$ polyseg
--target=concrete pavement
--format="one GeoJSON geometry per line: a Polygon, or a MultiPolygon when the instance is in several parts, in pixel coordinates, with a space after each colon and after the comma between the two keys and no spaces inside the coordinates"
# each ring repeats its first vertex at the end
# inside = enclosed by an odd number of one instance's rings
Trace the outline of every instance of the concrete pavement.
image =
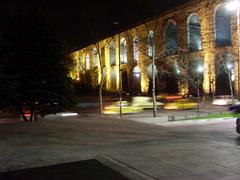
{"type": "MultiPolygon", "coordinates": [[[[221,118],[211,119],[191,120],[184,120],[169,122],[168,120],[168,116],[186,115],[191,114],[198,114],[197,109],[179,110],[169,110],[157,109],[156,117],[153,117],[153,112],[150,108],[149,110],[144,110],[144,112],[143,113],[129,114],[122,114],[122,117],[120,118],[120,115],[112,115],[108,116],[110,117],[121,119],[126,119],[131,120],[137,122],[151,124],[165,126],[176,126],[193,125],[208,124],[221,122],[226,120],[229,121],[233,121],[236,119],[232,118],[221,118]]],[[[200,113],[214,113],[227,112],[228,108],[227,106],[214,106],[210,103],[206,103],[202,102],[200,106],[200,113]]]]}
{"type": "Polygon", "coordinates": [[[113,160],[113,166],[125,175],[129,175],[131,179],[142,177],[144,179],[240,179],[240,140],[239,136],[235,131],[235,120],[230,120],[208,124],[194,125],[163,126],[136,122],[132,120],[111,118],[112,117],[102,118],[93,115],[89,116],[81,116],[73,118],[64,118],[60,117],[56,118],[43,119],[37,122],[29,123],[22,123],[0,124],[0,171],[6,171],[25,168],[42,166],[90,159],[94,159],[100,156],[109,158],[113,160]],[[136,174],[141,176],[132,176],[136,174]],[[115,162],[119,162],[117,166],[115,162]]]}
{"type": "Polygon", "coordinates": [[[141,123],[151,124],[163,126],[186,126],[205,125],[209,125],[224,122],[228,121],[229,122],[233,122],[237,121],[235,119],[237,118],[228,118],[230,117],[222,118],[203,119],[194,120],[188,119],[190,120],[182,120],[172,121],[168,121],[168,115],[171,115],[169,114],[165,114],[159,115],[159,114],[155,117],[150,113],[152,112],[145,112],[141,114],[130,114],[124,115],[121,117],[122,118],[114,116],[118,119],[125,119],[141,123]]]}

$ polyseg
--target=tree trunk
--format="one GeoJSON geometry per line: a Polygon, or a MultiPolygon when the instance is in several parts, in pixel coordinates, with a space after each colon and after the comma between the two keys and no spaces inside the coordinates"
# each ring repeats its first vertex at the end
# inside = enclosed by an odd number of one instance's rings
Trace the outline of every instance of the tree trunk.
{"type": "Polygon", "coordinates": [[[100,109],[100,115],[102,118],[103,114],[103,97],[102,93],[103,85],[103,77],[104,79],[103,75],[104,77],[103,72],[103,64],[102,60],[103,61],[101,56],[100,49],[99,45],[97,43],[96,45],[98,53],[98,56],[100,65],[101,77],[99,89],[99,93],[100,109]]]}
{"type": "MultiPolygon", "coordinates": [[[[102,93],[103,85],[103,69],[101,59],[100,61],[100,65],[101,77],[99,89],[99,94],[100,108],[100,115],[102,118],[103,114],[103,97],[102,93]]],[[[99,57],[100,59],[100,55],[99,53],[99,57]]]]}
{"type": "Polygon", "coordinates": [[[157,108],[156,107],[156,89],[155,74],[156,76],[155,72],[156,74],[155,69],[155,60],[153,48],[153,44],[152,46],[152,94],[153,110],[153,117],[156,117],[157,108]]]}
{"type": "Polygon", "coordinates": [[[100,114],[102,118],[103,115],[103,103],[102,90],[102,82],[99,88],[99,93],[100,107],[100,114]]]}
{"type": "Polygon", "coordinates": [[[36,112],[35,108],[32,108],[31,111],[30,121],[37,121],[38,119],[38,114],[36,112]]]}
{"type": "Polygon", "coordinates": [[[35,110],[33,116],[34,117],[34,121],[38,121],[38,112],[37,114],[35,110]]]}
{"type": "Polygon", "coordinates": [[[33,115],[34,111],[31,107],[30,112],[30,122],[34,121],[33,120],[33,115]]]}
{"type": "Polygon", "coordinates": [[[232,73],[228,72],[229,85],[231,96],[232,102],[232,106],[234,103],[234,97],[232,85],[231,78],[231,74],[232,73]]]}

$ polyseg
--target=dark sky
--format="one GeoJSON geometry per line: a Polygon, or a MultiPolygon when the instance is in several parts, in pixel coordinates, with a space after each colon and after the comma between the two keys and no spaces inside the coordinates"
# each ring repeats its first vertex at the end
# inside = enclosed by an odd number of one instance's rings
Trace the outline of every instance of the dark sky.
{"type": "Polygon", "coordinates": [[[191,0],[123,0],[119,1],[111,0],[92,0],[86,1],[60,0],[59,1],[53,0],[33,0],[29,1],[23,0],[2,0],[0,6],[0,27],[8,16],[20,11],[23,12],[39,12],[46,17],[49,23],[62,40],[71,48],[77,48],[89,43],[92,39],[92,32],[94,28],[94,25],[98,25],[98,29],[101,29],[100,36],[104,36],[112,33],[132,25],[154,15],[156,15],[176,6],[190,1],[191,0]],[[119,22],[119,25],[112,25],[115,21],[119,22]]]}

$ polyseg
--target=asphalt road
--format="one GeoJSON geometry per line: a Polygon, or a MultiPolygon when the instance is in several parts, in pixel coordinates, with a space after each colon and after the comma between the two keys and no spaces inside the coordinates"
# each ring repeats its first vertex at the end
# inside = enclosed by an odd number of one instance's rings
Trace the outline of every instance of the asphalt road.
{"type": "Polygon", "coordinates": [[[235,121],[230,119],[225,121],[219,122],[212,121],[210,124],[192,125],[182,125],[166,127],[159,125],[155,125],[126,120],[125,118],[117,119],[109,117],[101,118],[92,114],[88,116],[83,115],[73,118],[63,118],[59,117],[43,119],[37,122],[29,123],[23,123],[19,121],[15,121],[11,123],[0,124],[0,171],[2,172],[25,168],[45,166],[62,163],[71,162],[96,158],[96,156],[101,155],[109,157],[126,166],[150,177],[154,179],[240,179],[240,140],[239,136],[235,131],[235,121]]]}
{"type": "MultiPolygon", "coordinates": [[[[73,110],[82,114],[100,114],[99,100],[98,97],[82,97],[77,105],[73,110]]],[[[228,107],[229,106],[213,106],[211,101],[200,102],[200,111],[205,112],[218,112],[227,111],[228,107]]],[[[197,108],[190,109],[184,110],[180,109],[172,110],[166,110],[162,108],[158,108],[157,111],[157,115],[159,116],[163,115],[176,114],[181,114],[188,113],[197,112],[197,108]]],[[[120,99],[117,97],[113,98],[113,97],[104,96],[103,99],[103,105],[109,105],[113,103],[114,102],[116,102],[120,99]]],[[[152,110],[153,109],[146,109],[143,111],[151,116],[152,110]]],[[[127,101],[130,102],[130,101],[131,100],[127,101]]]]}

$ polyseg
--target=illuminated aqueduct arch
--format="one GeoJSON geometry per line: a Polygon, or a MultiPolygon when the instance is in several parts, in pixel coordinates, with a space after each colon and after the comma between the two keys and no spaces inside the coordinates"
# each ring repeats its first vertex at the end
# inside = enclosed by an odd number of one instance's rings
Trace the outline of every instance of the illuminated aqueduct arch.
{"type": "MultiPolygon", "coordinates": [[[[220,4],[214,1],[212,6],[207,6],[207,0],[202,0],[205,5],[199,8],[194,8],[196,4],[180,8],[178,11],[163,15],[155,20],[160,22],[160,27],[151,32],[144,32],[144,25],[140,25],[126,31],[126,33],[130,32],[130,36],[125,36],[125,32],[120,33],[120,46],[121,66],[129,78],[129,85],[133,85],[136,75],[140,77],[141,90],[145,93],[149,87],[150,80],[146,74],[146,69],[152,61],[148,61],[152,55],[151,52],[161,52],[165,50],[165,56],[177,55],[179,46],[180,47],[188,50],[192,58],[200,58],[206,71],[204,71],[204,90],[207,94],[211,91],[218,93],[220,84],[216,64],[215,62],[221,57],[221,60],[229,56],[225,54],[231,54],[233,61],[236,54],[236,47],[235,39],[232,40],[236,32],[234,26],[236,22],[232,24],[232,20],[237,21],[232,18],[232,14],[225,10],[224,4],[220,4]],[[136,73],[136,65],[140,68],[141,74],[136,73]],[[209,9],[203,11],[200,9],[204,7],[209,9]],[[146,46],[146,50],[139,49],[146,46]],[[156,44],[152,43],[153,39],[156,44]],[[212,14],[208,12],[215,12],[212,14]],[[140,34],[143,32],[147,34],[140,34]]],[[[118,73],[111,72],[119,70],[113,66],[118,66],[118,35],[116,35],[105,39],[100,42],[100,57],[105,60],[101,63],[104,68],[106,86],[107,91],[113,81],[109,81],[111,74],[116,81],[118,81],[118,73]]],[[[91,69],[97,66],[95,62],[92,58],[97,59],[91,55],[89,60],[91,65],[88,66],[87,53],[90,53],[85,49],[93,49],[91,45],[78,51],[81,53],[83,63],[79,62],[80,67],[82,64],[84,70],[89,68],[91,69]]],[[[236,70],[233,72],[234,66],[233,62],[231,73],[236,74],[236,70]]],[[[237,90],[236,81],[232,81],[236,90],[237,90]]],[[[80,73],[83,71],[79,68],[80,73]]]]}

